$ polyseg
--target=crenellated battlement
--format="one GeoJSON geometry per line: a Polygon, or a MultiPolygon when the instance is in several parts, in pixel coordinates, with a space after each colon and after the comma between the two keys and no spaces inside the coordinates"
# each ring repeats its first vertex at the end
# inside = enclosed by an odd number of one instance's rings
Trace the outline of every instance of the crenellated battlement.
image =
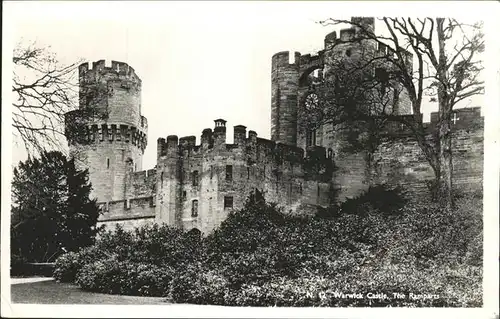
{"type": "Polygon", "coordinates": [[[280,51],[282,52],[275,53],[272,57],[272,63],[273,67],[280,67],[296,65],[298,64],[301,54],[298,52],[293,52],[294,62],[290,64],[290,58],[291,52],[289,51],[280,51]]]}
{"type": "Polygon", "coordinates": [[[140,85],[141,80],[133,68],[126,63],[122,62],[115,61],[111,61],[111,66],[106,66],[106,60],[100,60],[90,64],[86,62],[79,65],[79,77],[88,79],[94,77],[98,75],[114,75],[119,77],[122,79],[128,79],[140,85]]]}
{"type": "Polygon", "coordinates": [[[324,51],[322,50],[312,54],[308,53],[303,55],[299,52],[293,52],[294,59],[294,63],[290,63],[290,56],[291,52],[287,51],[282,51],[274,54],[272,60],[273,70],[275,70],[279,67],[290,67],[295,68],[306,69],[313,64],[315,67],[322,66],[323,62],[323,55],[324,51]]]}
{"type": "Polygon", "coordinates": [[[69,145],[78,144],[82,144],[105,143],[109,144],[115,142],[130,143],[139,147],[143,153],[147,145],[147,134],[143,128],[139,128],[135,126],[127,125],[119,123],[102,123],[88,122],[85,117],[79,116],[81,110],[75,110],[65,114],[66,120],[66,130],[65,132],[69,145]]]}
{"type": "MultiPolygon", "coordinates": [[[[214,143],[214,132],[210,129],[204,129],[202,133],[201,143],[197,145],[195,136],[187,136],[179,138],[175,135],[171,135],[166,138],[159,138],[157,142],[157,149],[158,161],[166,159],[171,159],[176,160],[181,159],[186,161],[192,158],[223,156],[226,158],[232,158],[245,157],[254,162],[259,163],[264,163],[268,162],[276,164],[278,166],[310,166],[309,161],[322,162],[325,166],[332,165],[333,161],[331,154],[328,157],[326,148],[318,146],[305,151],[299,147],[257,137],[257,133],[250,130],[247,135],[245,126],[238,125],[234,127],[234,144],[229,144],[225,139],[225,133],[223,140],[214,143]]],[[[226,127],[221,125],[216,125],[214,131],[226,127]]],[[[221,122],[226,123],[222,120],[216,120],[216,124],[221,122]]]]}
{"type": "MultiPolygon", "coordinates": [[[[463,108],[454,110],[451,117],[451,127],[452,131],[463,130],[469,130],[482,129],[484,122],[484,118],[481,114],[481,107],[473,107],[471,108],[463,108]]],[[[405,137],[413,134],[409,127],[402,124],[401,120],[395,120],[387,123],[381,131],[381,135],[401,136],[405,137]]],[[[426,132],[430,134],[434,131],[439,118],[439,112],[432,112],[430,115],[430,122],[423,122],[422,116],[416,120],[422,123],[426,132]]],[[[398,115],[403,121],[406,117],[409,121],[413,121],[414,115],[398,115]]]]}
{"type": "Polygon", "coordinates": [[[102,214],[99,218],[98,222],[104,222],[124,220],[132,219],[153,218],[155,217],[155,208],[156,200],[155,196],[145,196],[143,197],[97,203],[100,208],[101,208],[102,214]]]}

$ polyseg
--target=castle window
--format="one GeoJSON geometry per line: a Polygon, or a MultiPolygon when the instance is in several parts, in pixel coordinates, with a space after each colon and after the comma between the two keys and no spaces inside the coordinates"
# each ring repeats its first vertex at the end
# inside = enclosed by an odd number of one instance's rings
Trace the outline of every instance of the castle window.
{"type": "Polygon", "coordinates": [[[247,167],[247,179],[250,179],[250,167],[247,167]]]}
{"type": "Polygon", "coordinates": [[[213,179],[214,168],[212,165],[210,168],[210,179],[213,179]]]}
{"type": "Polygon", "coordinates": [[[197,170],[195,171],[193,171],[192,176],[192,185],[194,186],[198,186],[199,182],[199,174],[197,170]]]}
{"type": "Polygon", "coordinates": [[[315,146],[316,144],[316,130],[312,129],[313,130],[308,130],[306,134],[306,145],[307,147],[311,146],[315,146]]]}
{"type": "Polygon", "coordinates": [[[332,158],[333,156],[333,150],[332,149],[328,149],[328,158],[332,158]]]}
{"type": "Polygon", "coordinates": [[[225,196],[224,199],[224,209],[229,208],[233,208],[233,197],[231,196],[225,196]]]}
{"type": "Polygon", "coordinates": [[[232,175],[233,171],[233,169],[232,165],[226,165],[226,181],[232,181],[233,177],[232,175]]]}
{"type": "Polygon", "coordinates": [[[92,107],[93,101],[94,100],[96,96],[95,92],[91,91],[88,91],[86,95],[86,106],[88,107],[92,107]]]}
{"type": "Polygon", "coordinates": [[[193,217],[197,217],[198,215],[198,200],[193,200],[192,203],[192,207],[191,216],[193,217]]]}
{"type": "Polygon", "coordinates": [[[107,167],[109,170],[110,166],[110,160],[108,157],[106,163],[107,161],[107,167]]]}
{"type": "Polygon", "coordinates": [[[182,199],[185,200],[187,196],[187,195],[186,191],[183,191],[182,194],[182,199]]]}
{"type": "Polygon", "coordinates": [[[127,211],[129,208],[130,210],[130,199],[127,199],[125,203],[127,211]]]}
{"type": "Polygon", "coordinates": [[[352,53],[351,49],[347,49],[345,52],[346,56],[350,57],[352,53]]]}

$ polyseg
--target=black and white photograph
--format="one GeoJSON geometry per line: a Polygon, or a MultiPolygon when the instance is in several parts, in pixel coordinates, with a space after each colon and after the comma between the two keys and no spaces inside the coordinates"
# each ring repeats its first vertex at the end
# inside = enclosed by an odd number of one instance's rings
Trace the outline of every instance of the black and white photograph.
{"type": "Polygon", "coordinates": [[[233,2],[117,1],[6,1],[3,9],[2,114],[2,317],[145,317],[368,317],[418,313],[425,316],[441,309],[440,317],[498,318],[498,265],[500,65],[498,1],[471,2],[237,1],[233,2]]]}

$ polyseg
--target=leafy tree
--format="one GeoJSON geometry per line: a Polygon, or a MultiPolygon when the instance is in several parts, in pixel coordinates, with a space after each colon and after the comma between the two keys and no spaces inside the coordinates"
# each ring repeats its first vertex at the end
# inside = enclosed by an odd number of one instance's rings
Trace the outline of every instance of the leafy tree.
{"type": "Polygon", "coordinates": [[[88,171],[77,171],[73,160],[68,160],[60,151],[43,152],[40,158],[30,157],[15,168],[12,185],[11,236],[11,254],[24,257],[27,261],[40,262],[46,262],[51,261],[65,250],[74,251],[81,247],[88,246],[92,244],[97,231],[96,225],[99,212],[96,201],[89,198],[91,185],[88,181],[88,171]]]}
{"type": "Polygon", "coordinates": [[[484,91],[484,83],[481,78],[482,65],[481,54],[484,50],[484,42],[481,24],[465,24],[454,19],[434,18],[415,19],[383,17],[379,20],[384,27],[382,34],[375,34],[373,27],[363,19],[342,20],[338,19],[330,19],[320,22],[324,25],[339,25],[346,24],[356,31],[356,36],[339,40],[328,44],[325,53],[328,57],[329,69],[325,69],[324,77],[319,91],[323,101],[314,113],[310,111],[305,125],[331,123],[338,126],[347,127],[354,140],[362,142],[358,146],[373,150],[381,139],[376,133],[390,123],[396,123],[404,126],[416,139],[435,175],[434,185],[441,202],[448,207],[453,204],[452,187],[452,174],[451,125],[454,109],[460,102],[484,91]],[[435,126],[426,129],[422,121],[422,107],[426,102],[437,103],[438,109],[438,120],[435,126]],[[396,106],[402,94],[406,94],[411,103],[411,115],[401,117],[396,111],[396,106]],[[337,49],[347,44],[354,49],[352,54],[337,49]]]}

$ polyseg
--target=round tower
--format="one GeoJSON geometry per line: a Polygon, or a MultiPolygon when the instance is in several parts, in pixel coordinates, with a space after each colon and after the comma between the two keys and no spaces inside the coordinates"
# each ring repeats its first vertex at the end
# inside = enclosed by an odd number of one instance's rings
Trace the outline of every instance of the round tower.
{"type": "Polygon", "coordinates": [[[90,69],[88,63],[84,63],[79,66],[79,109],[66,113],[66,135],[70,149],[70,156],[74,157],[79,169],[89,169],[89,177],[93,187],[92,196],[97,198],[101,202],[125,199],[126,176],[129,172],[142,170],[142,158],[147,142],[147,119],[141,115],[141,80],[135,73],[134,69],[125,63],[113,61],[110,67],[106,66],[104,59],[93,63],[90,69]]]}
{"type": "Polygon", "coordinates": [[[299,81],[299,63],[300,53],[295,52],[295,63],[289,63],[289,51],[276,53],[272,58],[272,75],[271,73],[272,87],[271,116],[271,140],[290,145],[296,145],[297,139],[297,113],[298,101],[297,101],[299,81]]]}

